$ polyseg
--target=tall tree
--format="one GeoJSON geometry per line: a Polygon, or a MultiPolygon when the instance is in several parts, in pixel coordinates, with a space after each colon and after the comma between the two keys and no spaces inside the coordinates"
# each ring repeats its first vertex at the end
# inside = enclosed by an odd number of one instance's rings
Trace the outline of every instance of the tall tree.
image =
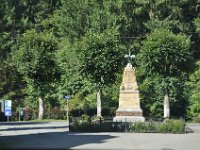
{"type": "Polygon", "coordinates": [[[57,42],[54,36],[50,33],[46,32],[42,32],[38,33],[34,30],[31,30],[26,32],[15,48],[17,50],[13,52],[13,59],[16,63],[18,71],[22,74],[30,90],[31,87],[33,93],[26,93],[29,95],[33,94],[37,96],[39,103],[39,119],[43,119],[44,112],[43,103],[45,96],[50,90],[56,81],[56,80],[59,76],[59,72],[56,65],[55,60],[55,56],[54,56],[57,49],[57,42]]]}
{"type": "Polygon", "coordinates": [[[14,63],[11,58],[11,48],[13,51],[17,49],[12,49],[12,47],[15,47],[20,39],[20,38],[24,32],[29,29],[35,28],[40,31],[44,30],[42,26],[43,26],[42,22],[50,16],[59,6],[59,1],[50,0],[46,1],[32,0],[0,0],[0,18],[1,16],[0,25],[0,53],[0,61],[2,62],[0,65],[0,89],[2,89],[0,93],[0,97],[13,99],[14,101],[19,102],[19,100],[23,100],[24,94],[23,89],[26,85],[21,73],[20,75],[14,63]]]}
{"type": "MultiPolygon", "coordinates": [[[[65,34],[67,38],[69,38],[71,43],[76,42],[76,38],[81,40],[80,45],[80,49],[85,49],[79,56],[82,61],[83,66],[81,70],[86,75],[83,79],[86,77],[92,82],[96,84],[97,89],[97,103],[101,105],[101,93],[102,85],[105,85],[107,79],[106,75],[109,75],[105,71],[107,67],[110,73],[110,69],[108,65],[114,65],[115,63],[111,64],[111,59],[110,62],[105,62],[105,66],[103,63],[104,59],[110,56],[109,51],[114,52],[113,48],[118,48],[116,46],[119,42],[117,37],[118,35],[117,29],[118,29],[117,21],[119,14],[119,8],[118,1],[114,1],[96,0],[92,1],[88,0],[76,0],[74,1],[62,1],[62,6],[60,12],[61,17],[60,24],[60,30],[62,35],[65,34]],[[109,41],[103,41],[102,37],[104,38],[109,41]],[[97,62],[93,61],[93,59],[97,59],[97,62]],[[92,45],[91,41],[95,42],[92,45]],[[109,39],[108,36],[112,36],[109,39]],[[113,45],[115,47],[110,47],[113,45]],[[110,50],[107,49],[110,48],[110,50]]],[[[120,48],[118,50],[114,50],[118,53],[120,48]]],[[[100,113],[101,107],[98,108],[100,113]]],[[[116,71],[111,74],[111,76],[116,72],[116,71]]],[[[118,59],[117,57],[113,60],[118,59]]]]}
{"type": "MultiPolygon", "coordinates": [[[[101,91],[104,85],[108,85],[111,83],[115,82],[116,73],[122,68],[122,60],[123,54],[124,49],[122,45],[120,45],[118,39],[115,35],[116,35],[116,33],[109,30],[107,32],[101,33],[89,32],[82,40],[80,44],[80,56],[83,62],[82,63],[82,68],[81,70],[84,75],[92,82],[96,84],[97,96],[97,103],[101,104],[101,91]]],[[[100,109],[96,108],[99,110],[99,114],[98,114],[100,117],[100,109]]]]}
{"type": "Polygon", "coordinates": [[[164,103],[164,118],[168,118],[170,115],[169,101],[170,97],[170,82],[172,82],[176,79],[180,79],[184,76],[184,72],[186,72],[189,67],[188,65],[190,60],[191,60],[191,54],[189,48],[190,44],[190,40],[186,37],[183,35],[176,35],[165,29],[159,29],[157,30],[156,30],[148,36],[140,52],[140,58],[142,62],[142,65],[150,75],[154,73],[158,73],[161,77],[163,81],[164,103]]]}

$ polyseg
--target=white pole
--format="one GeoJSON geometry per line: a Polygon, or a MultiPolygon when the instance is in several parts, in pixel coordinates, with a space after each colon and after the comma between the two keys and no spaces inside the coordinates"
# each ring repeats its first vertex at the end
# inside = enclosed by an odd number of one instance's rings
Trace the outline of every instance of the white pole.
{"type": "Polygon", "coordinates": [[[21,114],[20,110],[21,112],[20,106],[19,104],[19,123],[20,121],[20,112],[21,114]]]}
{"type": "Polygon", "coordinates": [[[69,112],[68,100],[67,98],[67,121],[69,121],[68,110],[69,112]]]}

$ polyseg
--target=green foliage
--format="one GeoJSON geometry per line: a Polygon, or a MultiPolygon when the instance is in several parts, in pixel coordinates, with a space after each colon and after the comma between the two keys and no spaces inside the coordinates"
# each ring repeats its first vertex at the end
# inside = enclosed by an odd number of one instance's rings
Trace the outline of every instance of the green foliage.
{"type": "Polygon", "coordinates": [[[33,31],[29,31],[24,34],[22,39],[18,44],[19,47],[16,49],[20,49],[13,55],[13,58],[16,62],[19,72],[25,75],[25,79],[29,79],[33,81],[36,85],[45,84],[46,81],[50,82],[54,81],[56,76],[58,75],[57,72],[55,63],[54,58],[54,54],[57,49],[57,44],[55,39],[52,35],[51,33],[37,33],[36,31],[32,30],[33,31]]]}
{"type": "MultiPolygon", "coordinates": [[[[117,109],[118,105],[119,93],[119,89],[120,85],[112,84],[111,86],[105,87],[105,89],[103,91],[103,96],[104,94],[103,99],[103,103],[102,101],[103,105],[103,109],[104,108],[110,109],[110,112],[112,112],[112,108],[113,108],[117,109]]],[[[118,83],[120,83],[119,81],[118,83]]]]}
{"type": "Polygon", "coordinates": [[[117,20],[119,13],[118,3],[121,3],[117,1],[115,1],[93,0],[94,1],[86,0],[80,0],[66,1],[62,0],[61,2],[62,4],[61,8],[58,12],[61,16],[59,21],[60,25],[59,31],[60,35],[67,35],[70,41],[74,41],[77,37],[79,39],[87,34],[89,30],[91,30],[95,32],[103,32],[108,29],[116,29],[117,27],[117,20]]]}
{"type": "Polygon", "coordinates": [[[71,120],[70,125],[70,131],[75,132],[127,132],[146,133],[168,133],[181,134],[185,133],[185,124],[184,120],[180,119],[181,120],[168,120],[164,122],[155,122],[151,120],[152,121],[146,122],[133,122],[135,123],[127,122],[107,122],[103,120],[100,123],[100,120],[90,120],[92,119],[85,116],[81,119],[76,120],[78,119],[71,120]]]}
{"type": "Polygon", "coordinates": [[[185,133],[185,124],[184,120],[167,120],[167,121],[163,123],[150,121],[151,122],[139,122],[133,123],[131,127],[130,126],[130,131],[135,132],[148,132],[153,133],[151,132],[156,133],[174,133],[178,134],[185,133]]]}
{"type": "Polygon", "coordinates": [[[185,133],[185,124],[184,120],[167,120],[167,121],[159,126],[158,129],[161,133],[177,133],[175,134],[185,133]]]}
{"type": "Polygon", "coordinates": [[[195,72],[192,73],[189,78],[190,79],[187,83],[188,90],[187,88],[187,90],[190,95],[189,98],[190,98],[189,100],[190,104],[189,109],[189,117],[193,118],[193,119],[197,118],[196,119],[200,117],[200,92],[199,94],[200,86],[200,62],[199,60],[196,64],[196,68],[195,72]]]}
{"type": "Polygon", "coordinates": [[[84,37],[80,44],[80,51],[79,49],[80,54],[80,58],[82,58],[82,64],[81,71],[86,75],[89,80],[90,78],[92,82],[97,84],[98,88],[99,87],[106,84],[113,83],[115,80],[115,73],[121,69],[121,62],[123,55],[123,51],[124,49],[122,45],[120,45],[118,40],[115,35],[118,34],[114,31],[109,31],[109,30],[103,33],[88,32],[88,34],[84,37]]]}
{"type": "Polygon", "coordinates": [[[140,60],[141,66],[141,70],[144,69],[143,74],[145,70],[146,75],[146,79],[144,79],[141,91],[147,93],[144,95],[146,99],[152,99],[154,104],[150,103],[152,112],[155,112],[155,108],[162,105],[160,100],[162,95],[166,94],[166,90],[169,92],[170,102],[172,110],[172,114],[176,114],[178,116],[184,116],[186,112],[187,97],[184,94],[184,87],[185,89],[184,83],[187,79],[186,73],[188,72],[190,67],[189,65],[191,61],[191,53],[189,49],[190,44],[190,40],[186,36],[182,35],[176,35],[169,31],[165,29],[157,29],[149,35],[143,46],[139,54],[138,60],[140,60]],[[178,105],[182,107],[180,109],[177,107],[178,105]],[[178,113],[177,109],[182,112],[178,113]],[[155,95],[155,101],[153,100],[155,95]]]}
{"type": "Polygon", "coordinates": [[[71,44],[68,40],[67,38],[60,42],[59,45],[59,49],[56,53],[55,55],[56,57],[56,63],[61,73],[60,84],[59,82],[58,88],[59,98],[63,98],[65,94],[71,95],[76,93],[81,89],[82,85],[86,85],[83,83],[87,81],[82,81],[83,79],[81,75],[80,74],[81,59],[79,59],[77,55],[78,43],[71,44]]]}
{"type": "MultiPolygon", "coordinates": [[[[146,116],[156,118],[161,118],[163,114],[163,90],[162,92],[163,85],[161,84],[162,82],[162,80],[158,74],[154,74],[152,77],[148,77],[144,79],[144,80],[139,86],[139,87],[141,94],[141,98],[140,96],[141,102],[141,106],[144,111],[144,116],[146,116]]],[[[140,77],[140,74],[138,74],[138,77],[140,77]]]]}
{"type": "MultiPolygon", "coordinates": [[[[149,18],[148,14],[148,10],[149,2],[147,1],[141,1],[135,0],[137,1],[119,1],[117,6],[119,7],[119,14],[118,24],[120,33],[120,37],[122,41],[122,42],[127,44],[127,47],[132,47],[133,44],[134,46],[133,45],[134,50],[136,48],[138,49],[139,47],[137,46],[141,39],[148,31],[146,27],[145,28],[145,23],[149,18]]],[[[129,50],[132,51],[132,49],[129,50]]]]}
{"type": "MultiPolygon", "coordinates": [[[[86,113],[96,107],[95,93],[96,87],[101,88],[103,96],[102,100],[103,106],[106,110],[112,108],[111,113],[118,105],[119,84],[121,83],[122,71],[126,63],[123,57],[128,51],[137,55],[136,60],[132,62],[136,69],[137,80],[140,88],[142,108],[144,112],[145,116],[158,118],[162,116],[162,105],[164,82],[166,83],[170,98],[171,113],[175,116],[184,116],[187,106],[190,118],[199,116],[198,91],[198,86],[195,84],[197,77],[192,77],[193,72],[198,72],[198,67],[194,68],[192,63],[200,59],[200,50],[199,43],[200,39],[199,25],[199,0],[180,0],[174,1],[170,0],[166,1],[162,0],[153,1],[141,0],[98,0],[49,0],[45,1],[35,0],[0,0],[0,71],[0,99],[11,99],[15,101],[15,105],[29,106],[36,111],[38,103],[35,99],[40,95],[46,100],[45,105],[50,105],[52,108],[58,106],[61,110],[65,109],[66,102],[63,98],[66,94],[72,97],[70,104],[70,111],[77,111],[80,109],[86,113]],[[189,75],[191,76],[189,81],[191,85],[185,84],[189,75]]],[[[50,116],[49,112],[45,117],[50,116]]]]}
{"type": "Polygon", "coordinates": [[[70,123],[69,130],[73,132],[120,132],[125,131],[125,124],[120,123],[116,122],[104,122],[102,118],[101,122],[100,119],[94,118],[92,118],[86,115],[82,115],[82,117],[77,119],[78,118],[72,118],[71,122],[70,123]]]}
{"type": "Polygon", "coordinates": [[[196,18],[195,20],[196,30],[200,35],[200,18],[196,18]]]}
{"type": "Polygon", "coordinates": [[[34,30],[30,30],[25,33],[18,43],[13,49],[12,58],[15,63],[18,72],[22,75],[23,75],[23,78],[27,85],[24,89],[24,93],[25,92],[27,96],[25,98],[25,106],[29,106],[34,109],[36,109],[38,104],[35,100],[39,97],[45,98],[49,98],[48,92],[52,94],[56,82],[60,75],[58,68],[55,62],[55,53],[57,49],[57,42],[55,38],[52,34],[48,32],[44,32],[38,33],[34,30]]]}
{"type": "Polygon", "coordinates": [[[60,108],[61,107],[55,107],[57,106],[50,108],[50,110],[47,110],[46,108],[46,112],[44,118],[46,119],[50,119],[61,120],[66,119],[66,108],[65,110],[60,108]]]}
{"type": "Polygon", "coordinates": [[[176,76],[180,75],[181,72],[186,70],[188,66],[188,62],[191,58],[191,54],[189,50],[190,42],[190,41],[186,36],[182,35],[176,35],[165,29],[158,29],[148,36],[146,42],[145,40],[144,45],[141,50],[140,57],[142,61],[142,66],[146,68],[147,72],[151,74],[155,72],[159,73],[161,76],[165,78],[169,76],[176,76]]]}

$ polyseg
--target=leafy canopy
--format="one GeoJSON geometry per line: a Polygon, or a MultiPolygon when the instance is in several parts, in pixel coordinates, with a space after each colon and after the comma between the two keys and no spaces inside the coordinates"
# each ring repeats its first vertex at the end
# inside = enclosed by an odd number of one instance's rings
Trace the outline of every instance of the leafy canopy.
{"type": "Polygon", "coordinates": [[[96,32],[88,32],[88,34],[84,37],[83,38],[80,44],[80,56],[83,62],[81,72],[87,76],[93,83],[102,84],[107,84],[111,83],[115,81],[115,75],[118,70],[123,67],[122,66],[123,50],[123,46],[119,44],[119,40],[116,36],[116,32],[110,31],[109,30],[102,33],[96,32]]]}
{"type": "Polygon", "coordinates": [[[46,86],[55,81],[59,76],[59,72],[56,65],[54,56],[57,49],[57,43],[54,37],[51,33],[47,32],[44,32],[38,33],[34,30],[30,30],[30,31],[25,32],[22,38],[19,42],[15,49],[19,49],[13,52],[13,59],[16,63],[18,71],[24,76],[25,81],[29,84],[31,84],[41,90],[46,86]]]}
{"type": "Polygon", "coordinates": [[[188,61],[189,61],[191,57],[191,53],[189,49],[190,43],[190,39],[183,35],[176,35],[169,31],[165,29],[157,29],[149,35],[144,43],[144,44],[141,50],[140,57],[142,61],[142,66],[146,68],[147,72],[151,73],[156,72],[163,76],[164,77],[171,76],[175,76],[179,75],[182,71],[186,71],[188,68],[188,61]]]}

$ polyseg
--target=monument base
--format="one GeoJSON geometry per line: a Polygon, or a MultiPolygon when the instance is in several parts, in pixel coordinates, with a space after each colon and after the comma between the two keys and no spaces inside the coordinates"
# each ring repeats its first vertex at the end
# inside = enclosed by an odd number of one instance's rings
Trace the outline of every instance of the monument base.
{"type": "Polygon", "coordinates": [[[143,116],[143,111],[139,108],[127,108],[121,109],[123,108],[118,108],[116,111],[116,116],[143,116]]]}
{"type": "Polygon", "coordinates": [[[145,122],[145,118],[141,116],[117,116],[113,118],[113,121],[116,122],[145,122]]]}

